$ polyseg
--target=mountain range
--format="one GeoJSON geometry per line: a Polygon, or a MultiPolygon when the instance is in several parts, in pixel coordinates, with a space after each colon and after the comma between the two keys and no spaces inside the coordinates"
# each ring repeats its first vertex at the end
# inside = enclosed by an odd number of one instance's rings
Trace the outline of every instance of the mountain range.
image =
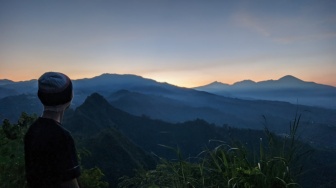
{"type": "MultiPolygon", "coordinates": [[[[302,114],[302,123],[306,128],[302,133],[305,140],[313,143],[317,146],[320,146],[327,142],[322,140],[330,141],[329,135],[334,131],[327,131],[336,127],[336,109],[310,106],[280,101],[255,99],[251,100],[225,96],[200,90],[200,88],[195,89],[178,87],[167,83],[160,83],[153,80],[134,75],[103,74],[103,75],[88,79],[81,79],[73,81],[75,95],[72,105],[74,109],[81,105],[85,100],[89,96],[93,93],[98,93],[106,99],[111,104],[117,108],[136,116],[146,116],[152,119],[162,120],[167,122],[176,123],[201,119],[219,126],[228,126],[240,128],[263,130],[266,125],[270,130],[280,134],[286,134],[288,122],[291,122],[295,114],[302,114]],[[317,142],[315,137],[320,136],[322,132],[326,132],[326,137],[320,138],[317,142]]],[[[7,118],[14,121],[17,119],[22,111],[30,113],[41,113],[43,108],[36,96],[37,84],[37,80],[33,80],[22,82],[14,82],[6,80],[1,82],[0,88],[3,90],[9,90],[12,92],[1,94],[6,97],[0,98],[0,118],[7,118]]],[[[292,90],[292,95],[313,96],[308,90],[314,91],[314,88],[320,88],[314,93],[323,98],[323,93],[331,97],[335,88],[331,86],[327,86],[303,81],[291,76],[286,76],[278,80],[261,82],[244,81],[227,87],[234,87],[233,91],[241,90],[246,91],[249,87],[255,88],[253,93],[258,93],[258,88],[267,94],[276,93],[274,96],[282,92],[289,96],[292,90]]],[[[334,142],[329,142],[327,146],[336,147],[334,142]]],[[[330,105],[334,105],[335,101],[330,101],[330,105]]]]}
{"type": "MultiPolygon", "coordinates": [[[[84,166],[90,168],[96,166],[102,169],[111,185],[113,187],[120,177],[124,175],[132,176],[134,168],[141,169],[145,169],[152,168],[156,161],[163,157],[167,159],[175,159],[178,157],[176,152],[168,147],[182,150],[183,157],[191,157],[187,160],[191,160],[206,148],[212,149],[224,143],[233,146],[237,142],[241,143],[247,149],[252,150],[259,147],[260,137],[267,142],[267,138],[262,130],[240,129],[227,126],[221,127],[208,123],[204,120],[198,119],[181,123],[171,123],[159,120],[155,120],[145,116],[135,116],[112,106],[104,97],[97,93],[92,93],[84,102],[84,103],[74,110],[67,111],[64,120],[64,127],[71,131],[81,147],[87,149],[92,155],[83,158],[82,163],[84,166]]],[[[333,170],[336,154],[325,150],[322,146],[315,150],[315,155],[300,162],[304,164],[306,173],[298,180],[306,187],[313,187],[322,183],[331,181],[335,174],[333,170]]],[[[317,129],[320,135],[325,139],[329,139],[331,143],[336,130],[331,128],[326,130],[317,129]]],[[[300,146],[310,150],[308,145],[304,145],[300,146]]]]}
{"type": "MultiPolygon", "coordinates": [[[[288,75],[276,80],[270,80],[258,82],[247,80],[237,82],[231,85],[218,82],[214,82],[207,85],[193,88],[182,88],[166,83],[160,83],[153,80],[134,75],[102,74],[102,75],[87,79],[83,79],[73,80],[75,95],[73,106],[80,106],[87,96],[96,91],[106,97],[112,93],[121,90],[127,90],[144,94],[149,94],[171,98],[185,100],[187,94],[192,97],[198,91],[202,91],[230,98],[234,98],[252,100],[264,100],[288,102],[294,104],[314,106],[328,108],[336,109],[336,87],[310,82],[303,81],[293,76],[288,75]]],[[[36,94],[37,86],[37,80],[14,82],[10,80],[4,79],[0,81],[0,99],[9,96],[24,94],[36,94]]]]}
{"type": "Polygon", "coordinates": [[[281,78],[277,80],[270,80],[266,81],[256,82],[250,80],[246,80],[239,82],[230,85],[219,82],[214,82],[207,85],[193,88],[200,91],[204,91],[215,94],[228,97],[234,97],[243,99],[256,100],[263,100],[282,101],[289,102],[293,104],[300,104],[305,105],[322,107],[336,109],[336,87],[314,83],[315,82],[306,82],[299,79],[295,77],[289,75],[281,78]]]}
{"type": "MultiPolygon", "coordinates": [[[[311,91],[317,88],[316,98],[327,96],[333,97],[334,87],[303,81],[291,76],[287,76],[278,80],[261,82],[245,81],[231,85],[216,83],[212,84],[214,89],[207,91],[208,86],[193,88],[183,88],[134,75],[103,74],[103,75],[88,79],[73,80],[75,96],[71,107],[64,116],[64,126],[72,132],[80,146],[89,150],[91,154],[83,157],[82,164],[89,167],[99,166],[107,176],[110,183],[115,183],[121,175],[132,175],[134,168],[152,168],[156,160],[150,153],[172,159],[177,155],[158,144],[172,147],[179,147],[186,156],[195,156],[205,147],[209,147],[209,140],[221,140],[228,143],[234,139],[246,144],[246,147],[258,148],[260,138],[264,137],[262,130],[266,127],[281,137],[287,137],[289,127],[294,118],[300,117],[300,127],[298,131],[300,140],[320,151],[325,150],[334,150],[336,146],[335,138],[336,130],[336,109],[327,106],[309,105],[300,104],[300,97],[294,102],[282,101],[275,98],[266,100],[255,97],[259,93],[277,96],[281,92],[286,95],[307,96],[312,97],[311,91]],[[223,86],[229,88],[230,94],[221,93],[223,86]],[[248,91],[252,93],[249,97],[237,95],[248,91]]],[[[0,80],[0,120],[5,118],[16,121],[22,111],[30,113],[41,113],[43,108],[36,95],[37,87],[37,80],[18,82],[6,80],[0,80]]],[[[335,154],[324,151],[320,156],[311,161],[311,165],[323,165],[323,172],[314,171],[314,173],[331,180],[334,173],[323,174],[328,171],[332,172],[333,165],[327,166],[334,163],[335,154]]],[[[308,178],[307,184],[321,179],[308,178]]],[[[320,185],[318,181],[311,185],[320,185]]],[[[329,102],[333,105],[334,101],[329,102]]]]}

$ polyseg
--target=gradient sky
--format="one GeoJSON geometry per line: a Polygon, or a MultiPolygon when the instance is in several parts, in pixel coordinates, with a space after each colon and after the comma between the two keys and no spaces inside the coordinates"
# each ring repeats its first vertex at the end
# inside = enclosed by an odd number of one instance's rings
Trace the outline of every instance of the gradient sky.
{"type": "Polygon", "coordinates": [[[73,79],[94,77],[103,73],[134,74],[180,86],[191,87],[203,85],[215,81],[231,84],[246,79],[257,81],[275,79],[289,74],[304,80],[336,86],[336,0],[280,0],[276,1],[248,0],[244,1],[204,0],[124,0],[117,1],[97,0],[76,0],[34,1],[0,0],[0,79],[6,78],[16,81],[36,79],[45,71],[58,71],[66,73],[73,79]]]}

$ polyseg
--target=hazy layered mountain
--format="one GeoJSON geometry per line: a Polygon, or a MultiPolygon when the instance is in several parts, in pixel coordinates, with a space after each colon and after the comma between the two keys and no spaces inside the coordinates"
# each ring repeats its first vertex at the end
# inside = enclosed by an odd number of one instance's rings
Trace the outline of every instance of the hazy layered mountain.
{"type": "MultiPolygon", "coordinates": [[[[8,80],[1,80],[0,83],[0,88],[3,89],[14,91],[18,94],[26,94],[37,93],[37,80],[33,80],[25,81],[15,82],[8,80]]],[[[11,95],[11,93],[2,93],[2,95],[6,95],[7,96],[11,95]]]]}
{"type": "Polygon", "coordinates": [[[76,100],[74,105],[80,105],[84,100],[87,96],[95,92],[99,93],[105,96],[122,89],[126,89],[134,91],[139,91],[147,93],[150,92],[164,92],[165,85],[150,79],[146,79],[139,76],[133,75],[126,75],[108,74],[104,74],[99,76],[88,79],[84,79],[74,80],[73,82],[76,100]]]}
{"type": "MultiPolygon", "coordinates": [[[[219,127],[199,119],[197,120],[174,124],[158,120],[154,120],[144,116],[135,116],[121,110],[110,105],[109,102],[100,95],[96,93],[88,97],[83,104],[74,111],[70,111],[65,118],[64,126],[72,132],[75,137],[80,139],[85,147],[93,152],[91,158],[85,159],[85,164],[90,166],[95,164],[104,170],[104,173],[112,177],[109,182],[114,182],[118,176],[124,173],[128,174],[131,169],[142,165],[151,166],[151,156],[133,146],[135,145],[147,152],[153,153],[157,156],[172,159],[177,157],[175,152],[159,145],[164,145],[175,148],[180,148],[184,155],[193,157],[200,153],[206,147],[211,148],[223,143],[208,142],[211,140],[219,140],[230,145],[237,140],[241,143],[248,149],[253,149],[258,148],[260,139],[267,141],[263,131],[244,129],[238,129],[226,126],[224,127],[219,127]]],[[[317,154],[308,160],[305,166],[307,171],[302,178],[304,184],[311,186],[315,186],[320,184],[321,178],[326,178],[322,181],[331,181],[335,172],[333,170],[335,157],[335,153],[323,151],[321,150],[326,148],[320,143],[319,150],[314,153],[317,154]],[[322,173],[326,171],[330,171],[327,177],[322,173]]],[[[319,143],[322,139],[333,139],[331,136],[336,134],[336,127],[320,127],[320,124],[313,127],[303,125],[298,129],[310,132],[311,134],[316,133],[314,141],[319,143]]],[[[301,132],[300,135],[306,135],[301,132]]],[[[288,129],[289,125],[285,125],[288,129]]]]}
{"type": "Polygon", "coordinates": [[[0,85],[4,85],[13,83],[13,81],[6,79],[0,79],[0,85]]]}
{"type": "Polygon", "coordinates": [[[77,137],[85,137],[98,134],[103,130],[113,129],[119,131],[126,136],[145,151],[153,153],[158,156],[163,156],[169,158],[176,158],[176,153],[159,145],[164,145],[174,147],[179,147],[185,155],[196,156],[209,142],[209,140],[220,140],[230,142],[230,135],[236,138],[242,136],[243,143],[249,139],[258,139],[263,136],[263,132],[261,131],[246,130],[246,132],[237,129],[225,127],[218,127],[203,120],[198,119],[182,123],[171,123],[152,119],[145,116],[135,116],[119,109],[109,104],[107,100],[97,93],[94,93],[85,100],[85,102],[74,111],[70,111],[66,116],[64,123],[64,126],[68,129],[77,137]],[[258,138],[251,138],[255,136],[258,138]],[[252,132],[255,134],[250,134],[252,132]]]}
{"type": "Polygon", "coordinates": [[[256,82],[249,80],[238,82],[232,85],[225,84],[218,82],[214,82],[210,84],[204,86],[196,87],[195,89],[200,91],[204,91],[212,93],[223,96],[240,98],[245,99],[256,99],[265,100],[282,101],[289,102],[295,104],[299,104],[306,105],[323,107],[336,109],[336,87],[319,84],[312,82],[306,82],[292,76],[285,76],[277,80],[270,80],[266,81],[256,82]]]}
{"type": "MultiPolygon", "coordinates": [[[[301,114],[299,135],[302,140],[317,148],[325,149],[336,148],[335,142],[336,126],[336,110],[332,109],[308,106],[275,101],[274,97],[279,97],[299,95],[311,100],[313,95],[317,99],[321,96],[329,96],[323,100],[328,100],[333,97],[334,87],[321,85],[315,83],[305,82],[290,76],[275,81],[255,82],[247,80],[231,85],[223,84],[216,82],[208,86],[214,93],[179,87],[132,75],[105,74],[100,76],[89,79],[73,80],[75,95],[72,106],[73,110],[68,110],[65,117],[65,124],[84,145],[94,151],[94,156],[106,170],[112,170],[119,167],[106,162],[104,157],[112,158],[114,151],[121,150],[122,155],[131,160],[131,166],[151,165],[146,153],[151,152],[172,158],[175,154],[157,145],[179,146],[186,154],[197,155],[200,150],[211,139],[221,139],[229,142],[230,135],[246,144],[258,143],[258,139],[262,136],[262,129],[266,126],[277,134],[286,137],[288,133],[288,128],[296,114],[301,114]],[[101,147],[106,143],[118,143],[119,146],[106,155],[102,154],[113,145],[109,144],[108,148],[101,147]],[[273,101],[255,100],[258,95],[273,97],[273,101]],[[141,155],[144,160],[138,164],[135,159],[137,155],[141,155]],[[234,92],[242,94],[241,98],[248,98],[254,100],[239,99],[234,92]],[[257,137],[257,141],[250,141],[257,137]],[[146,151],[142,152],[137,147],[146,151]],[[226,88],[225,92],[222,88],[226,88]]],[[[8,118],[15,121],[22,111],[30,113],[41,113],[42,107],[36,95],[37,87],[37,81],[33,80],[25,82],[12,82],[8,80],[0,83],[0,114],[1,119],[8,118]]],[[[123,163],[122,158],[112,159],[119,163],[123,163]]],[[[93,165],[93,159],[85,164],[93,165]]],[[[303,100],[299,98],[299,104],[303,100]]],[[[331,100],[329,104],[335,104],[331,100]]],[[[114,172],[109,172],[112,176],[114,172]]]]}
{"type": "Polygon", "coordinates": [[[136,92],[125,90],[121,90],[114,93],[107,97],[107,100],[114,106],[118,108],[128,112],[134,115],[142,116],[143,115],[148,116],[154,119],[158,119],[174,123],[181,122],[189,120],[193,120],[199,118],[208,120],[210,122],[214,122],[219,124],[223,124],[223,118],[232,119],[236,119],[233,116],[229,118],[224,113],[217,109],[205,106],[195,107],[187,104],[187,103],[160,95],[144,94],[136,92]]]}
{"type": "MultiPolygon", "coordinates": [[[[239,112],[232,112],[230,116],[236,116],[237,120],[240,124],[226,124],[232,127],[251,129],[258,129],[262,130],[266,125],[271,130],[280,135],[284,135],[288,134],[289,123],[293,121],[296,113],[301,114],[301,121],[300,123],[302,127],[298,132],[303,140],[310,142],[313,146],[320,147],[329,147],[336,148],[333,135],[336,134],[336,129],[335,124],[336,120],[335,111],[331,110],[302,106],[301,109],[292,109],[296,106],[288,103],[284,103],[270,102],[268,103],[255,101],[246,105],[245,102],[246,111],[242,110],[239,112]],[[248,117],[253,109],[264,109],[265,111],[269,110],[271,112],[255,116],[256,120],[248,119],[252,117],[248,117]],[[252,109],[249,109],[248,105],[252,105],[252,109]]],[[[123,124],[127,125],[127,133],[132,135],[138,139],[140,143],[143,142],[143,138],[138,136],[141,126],[150,127],[154,124],[170,129],[171,124],[159,120],[153,121],[147,115],[143,116],[134,116],[111,106],[100,94],[93,94],[80,107],[75,110],[75,114],[79,116],[85,114],[82,118],[78,118],[73,125],[79,125],[72,130],[74,132],[82,130],[85,132],[95,133],[104,128],[117,127],[123,124]],[[91,126],[91,124],[95,124],[95,126],[91,126]],[[107,124],[111,127],[106,127],[107,124]]],[[[229,119],[223,119],[223,121],[235,121],[229,119]]],[[[134,105],[141,107],[138,102],[134,105]]],[[[241,108],[245,108],[238,103],[237,104],[241,108]]],[[[171,112],[170,116],[174,116],[173,112],[171,112]]],[[[197,119],[197,118],[188,120],[191,121],[197,119]]]]}
{"type": "Polygon", "coordinates": [[[1,87],[1,86],[14,83],[13,81],[7,79],[3,79],[1,80],[0,81],[0,99],[4,97],[12,95],[16,95],[17,94],[15,90],[9,88],[5,88],[1,87]]]}
{"type": "MultiPolygon", "coordinates": [[[[141,93],[146,94],[152,94],[159,95],[170,96],[183,99],[187,93],[185,91],[189,91],[188,95],[192,95],[193,92],[200,93],[191,89],[178,87],[165,83],[160,83],[150,79],[143,78],[139,76],[133,75],[104,74],[102,75],[88,79],[83,79],[73,80],[74,92],[75,96],[73,102],[73,106],[78,106],[82,104],[86,98],[86,97],[95,92],[99,93],[104,96],[108,96],[112,93],[124,89],[141,93]]],[[[0,86],[0,96],[4,97],[8,96],[24,94],[37,94],[37,80],[31,80],[29,81],[18,82],[4,81],[6,83],[0,86]]]]}
{"type": "Polygon", "coordinates": [[[6,88],[1,88],[1,84],[0,87],[0,99],[8,96],[18,95],[18,94],[15,90],[6,88]]]}
{"type": "MultiPolygon", "coordinates": [[[[208,85],[198,87],[191,89],[178,87],[165,83],[156,82],[155,80],[143,78],[139,76],[133,75],[104,74],[99,76],[88,79],[83,79],[73,80],[75,95],[73,106],[78,106],[84,102],[85,98],[93,92],[97,92],[108,98],[111,94],[120,90],[127,90],[139,93],[161,96],[184,102],[192,101],[189,105],[191,104],[197,107],[204,104],[197,105],[194,99],[203,94],[194,90],[203,91],[226,97],[254,100],[264,100],[281,101],[304,105],[316,106],[336,109],[336,87],[319,84],[312,82],[306,82],[292,76],[287,76],[283,77],[278,80],[272,80],[257,82],[246,80],[230,85],[218,82],[214,82],[208,85]]],[[[0,99],[9,96],[24,94],[36,94],[37,86],[37,80],[24,81],[20,82],[15,82],[8,80],[0,80],[0,99]]]]}
{"type": "MultiPolygon", "coordinates": [[[[174,123],[187,121],[200,118],[220,126],[227,125],[234,127],[256,129],[263,129],[264,116],[268,121],[272,122],[271,129],[279,133],[283,133],[286,129],[284,125],[288,123],[297,112],[303,114],[307,123],[326,126],[335,126],[336,122],[336,110],[331,110],[287,103],[261,100],[245,100],[217,95],[202,91],[198,91],[193,89],[183,88],[132,75],[103,74],[103,75],[89,79],[74,80],[75,95],[71,108],[75,108],[83,103],[86,97],[92,93],[97,92],[106,98],[112,104],[117,107],[134,115],[144,115],[156,119],[160,119],[174,123]]],[[[0,88],[12,89],[16,92],[21,92],[32,93],[27,95],[15,96],[0,99],[0,114],[4,114],[4,118],[9,118],[16,119],[22,111],[41,113],[42,108],[36,104],[38,100],[36,96],[37,85],[36,80],[25,82],[12,83],[1,86],[0,88]]],[[[274,84],[278,85],[274,90],[281,89],[277,92],[273,91],[275,97],[284,90],[281,88],[291,88],[296,91],[296,88],[311,88],[311,85],[321,88],[335,88],[328,86],[323,86],[313,83],[307,83],[299,80],[293,77],[288,76],[276,81],[268,81],[259,83],[255,83],[251,81],[245,81],[235,84],[235,88],[245,88],[256,85],[261,88],[273,88],[274,84]]],[[[214,86],[223,85],[215,82],[214,86]]],[[[260,92],[256,88],[255,92],[260,92]]]]}
{"type": "MultiPolygon", "coordinates": [[[[96,93],[94,93],[85,100],[85,102],[74,111],[68,114],[65,120],[64,126],[68,128],[74,135],[81,135],[85,136],[99,133],[102,130],[113,128],[121,132],[146,151],[153,152],[159,155],[166,155],[167,149],[160,146],[157,144],[161,144],[169,146],[179,146],[188,154],[197,155],[205,144],[211,139],[228,138],[229,132],[226,128],[221,128],[199,119],[177,124],[152,119],[145,116],[135,116],[112,106],[104,97],[96,93]],[[187,147],[191,145],[193,147],[187,147]]],[[[174,153],[170,153],[169,157],[176,157],[174,153]]]]}
{"type": "Polygon", "coordinates": [[[43,107],[37,96],[32,94],[19,94],[21,95],[8,96],[0,99],[0,119],[8,119],[12,122],[15,122],[20,116],[22,112],[26,112],[30,114],[32,113],[41,114],[43,109],[43,107]]]}
{"type": "Polygon", "coordinates": [[[110,103],[117,107],[134,115],[145,115],[155,119],[160,119],[171,122],[181,122],[200,118],[220,126],[227,125],[234,127],[256,129],[263,129],[266,122],[270,122],[268,126],[272,130],[281,133],[287,130],[287,126],[297,112],[303,115],[305,124],[312,126],[334,126],[336,123],[336,110],[312,107],[308,106],[296,105],[284,102],[267,101],[257,100],[243,100],[230,98],[204,93],[200,95],[195,95],[183,101],[178,100],[161,96],[147,95],[123,90],[113,94],[108,98],[110,103]],[[191,103],[195,100],[195,104],[191,103]]]}

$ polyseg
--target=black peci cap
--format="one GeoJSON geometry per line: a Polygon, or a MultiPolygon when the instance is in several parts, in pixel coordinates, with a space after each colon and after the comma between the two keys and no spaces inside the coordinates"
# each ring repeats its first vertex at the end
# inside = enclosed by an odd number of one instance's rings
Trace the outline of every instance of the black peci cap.
{"type": "Polygon", "coordinates": [[[45,72],[38,80],[38,96],[42,103],[46,106],[54,106],[61,105],[67,103],[71,101],[73,96],[73,90],[72,83],[69,77],[62,73],[54,72],[45,72]]]}

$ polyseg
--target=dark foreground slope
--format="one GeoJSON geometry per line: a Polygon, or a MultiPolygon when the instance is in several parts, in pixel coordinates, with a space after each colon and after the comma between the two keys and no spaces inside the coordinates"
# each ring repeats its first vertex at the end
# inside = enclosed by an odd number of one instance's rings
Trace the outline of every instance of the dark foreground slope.
{"type": "Polygon", "coordinates": [[[130,139],[137,145],[146,151],[151,152],[159,156],[164,156],[170,158],[176,157],[177,156],[159,145],[164,145],[174,147],[178,147],[188,156],[195,156],[205,148],[209,142],[209,140],[220,140],[228,142],[231,142],[232,138],[238,138],[246,143],[254,138],[256,142],[264,135],[262,131],[252,130],[243,130],[226,127],[218,127],[203,120],[199,119],[182,123],[173,124],[159,120],[155,120],[151,119],[146,116],[135,116],[111,106],[101,95],[95,93],[88,97],[85,102],[72,113],[66,120],[65,125],[74,135],[78,135],[82,137],[86,137],[100,132],[108,128],[112,128],[117,130],[130,139]]]}
{"type": "Polygon", "coordinates": [[[125,176],[134,176],[134,169],[151,169],[155,167],[155,162],[154,158],[144,151],[137,146],[119,132],[112,128],[104,129],[104,130],[85,139],[81,139],[78,147],[90,152],[82,157],[82,165],[87,168],[99,167],[103,172],[111,187],[115,187],[120,177],[125,176]]]}
{"type": "MultiPolygon", "coordinates": [[[[149,169],[154,168],[156,163],[154,158],[135,144],[128,138],[115,129],[114,125],[109,122],[105,122],[97,121],[102,118],[107,114],[102,114],[98,119],[96,116],[90,117],[91,114],[87,113],[83,113],[78,110],[74,112],[70,110],[66,115],[64,122],[64,126],[71,131],[78,144],[78,148],[81,155],[81,164],[86,168],[100,167],[105,175],[105,179],[109,182],[111,188],[116,186],[120,177],[125,176],[134,176],[134,169],[149,169]]],[[[93,111],[93,114],[100,114],[99,111],[93,111]]]]}
{"type": "MultiPolygon", "coordinates": [[[[219,145],[212,140],[220,140],[229,145],[234,146],[237,140],[250,150],[258,154],[259,142],[261,137],[267,145],[267,139],[263,131],[238,129],[227,127],[218,127],[201,120],[196,120],[183,123],[173,124],[157,120],[153,120],[145,116],[140,117],[131,115],[112,106],[99,94],[92,94],[83,104],[74,111],[68,114],[64,125],[79,139],[82,146],[90,150],[92,154],[88,157],[83,159],[84,165],[97,166],[103,169],[112,186],[119,177],[123,175],[132,175],[131,171],[137,167],[150,168],[154,161],[149,157],[147,153],[152,153],[156,156],[172,159],[176,158],[176,154],[172,151],[159,145],[164,145],[175,148],[180,148],[185,157],[194,157],[207,147],[211,148],[219,145]]],[[[334,152],[315,150],[314,155],[299,162],[304,166],[304,173],[300,178],[300,183],[308,187],[315,187],[326,183],[332,181],[336,174],[332,169],[335,168],[335,160],[336,156],[334,152]]],[[[304,147],[309,148],[308,144],[304,147]]]]}

